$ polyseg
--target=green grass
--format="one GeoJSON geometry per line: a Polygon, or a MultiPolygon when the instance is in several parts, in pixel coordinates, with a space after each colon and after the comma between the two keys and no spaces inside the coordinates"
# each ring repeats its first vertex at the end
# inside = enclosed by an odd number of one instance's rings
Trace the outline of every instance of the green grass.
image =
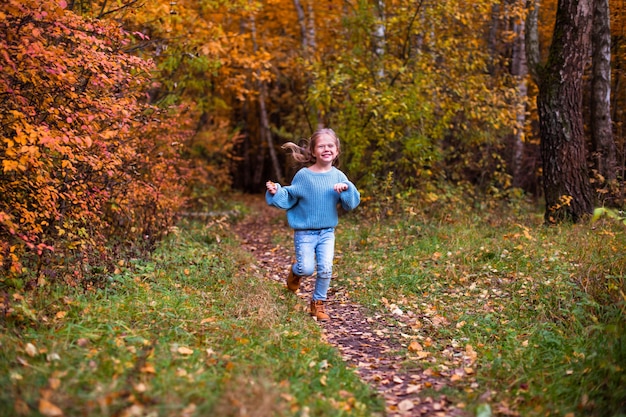
{"type": "Polygon", "coordinates": [[[336,350],[321,342],[319,326],[298,308],[295,298],[285,296],[282,287],[254,275],[251,258],[241,250],[224,225],[190,223],[181,226],[165,240],[149,260],[122,261],[118,272],[110,275],[107,288],[84,290],[48,285],[28,293],[9,292],[3,304],[6,314],[1,317],[0,354],[0,415],[78,415],[101,416],[125,415],[176,416],[220,415],[283,416],[366,416],[382,414],[383,403],[341,360],[336,350]]]}
{"type": "MultiPolygon", "coordinates": [[[[449,382],[444,394],[468,411],[491,409],[493,415],[554,416],[626,416],[626,227],[608,217],[594,223],[545,228],[540,214],[520,202],[509,205],[474,206],[453,195],[431,202],[383,200],[385,207],[368,198],[356,212],[342,217],[337,233],[336,282],[375,314],[402,309],[398,337],[404,346],[402,367],[422,369],[449,382]],[[428,356],[421,357],[408,349],[408,341],[419,341],[428,356]]],[[[286,296],[281,285],[263,280],[224,222],[180,224],[147,260],[120,260],[118,272],[109,274],[106,287],[86,290],[45,284],[30,292],[6,289],[0,321],[0,416],[74,415],[225,416],[383,416],[383,401],[343,363],[335,349],[320,341],[320,330],[293,297],[286,296]]],[[[289,232],[279,238],[290,248],[289,232]]],[[[286,227],[283,218],[275,226],[286,227]]]]}
{"type": "Polygon", "coordinates": [[[406,367],[430,368],[448,378],[452,366],[459,366],[459,361],[451,360],[451,350],[469,345],[478,354],[471,366],[475,373],[453,380],[448,395],[471,409],[486,402],[499,415],[515,412],[525,416],[561,415],[566,416],[626,416],[626,229],[620,222],[610,221],[548,228],[542,225],[541,215],[519,205],[479,209],[457,202],[439,207],[415,204],[403,210],[400,203],[392,209],[364,206],[360,217],[346,216],[338,233],[338,284],[349,288],[353,297],[373,309],[390,311],[398,307],[403,310],[404,332],[422,342],[428,341],[429,357],[417,362],[407,353],[406,367]],[[364,221],[363,214],[382,212],[394,213],[388,218],[372,217],[370,222],[364,221]]]}

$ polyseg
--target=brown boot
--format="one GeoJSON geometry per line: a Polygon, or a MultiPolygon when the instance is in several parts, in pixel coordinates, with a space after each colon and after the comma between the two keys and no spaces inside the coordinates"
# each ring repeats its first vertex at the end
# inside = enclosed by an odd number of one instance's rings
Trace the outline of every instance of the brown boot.
{"type": "Polygon", "coordinates": [[[320,321],[326,321],[330,319],[329,315],[325,313],[325,309],[324,302],[320,300],[315,301],[311,299],[310,310],[310,314],[315,317],[320,321]]]}
{"type": "Polygon", "coordinates": [[[302,278],[303,277],[295,274],[294,274],[292,269],[290,268],[289,274],[286,281],[288,290],[292,292],[296,293],[299,288],[302,278]]]}

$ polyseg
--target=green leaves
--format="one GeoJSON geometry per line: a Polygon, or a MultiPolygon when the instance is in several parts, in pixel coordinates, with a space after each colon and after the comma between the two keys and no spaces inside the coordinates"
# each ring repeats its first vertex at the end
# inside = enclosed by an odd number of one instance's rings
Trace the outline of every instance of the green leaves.
{"type": "Polygon", "coordinates": [[[626,216],[622,215],[615,209],[607,208],[603,207],[599,207],[594,210],[592,218],[592,222],[597,222],[600,218],[605,217],[612,219],[616,221],[621,222],[626,226],[626,216]]]}

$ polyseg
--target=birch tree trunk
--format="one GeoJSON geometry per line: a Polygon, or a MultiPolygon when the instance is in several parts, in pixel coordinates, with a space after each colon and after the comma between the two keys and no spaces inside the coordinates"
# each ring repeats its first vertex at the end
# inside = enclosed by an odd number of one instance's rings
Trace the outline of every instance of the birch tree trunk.
{"type": "MultiPolygon", "coordinates": [[[[536,34],[531,36],[527,45],[533,48],[528,51],[528,62],[533,64],[531,71],[534,75],[539,88],[537,103],[539,118],[541,142],[540,146],[543,165],[543,176],[546,205],[544,220],[548,224],[570,221],[577,222],[593,212],[593,201],[587,166],[582,111],[582,76],[590,51],[590,34],[593,15],[593,0],[559,0],[558,4],[553,36],[546,65],[539,65],[539,54],[536,34]]],[[[527,26],[536,28],[536,19],[533,23],[531,11],[527,26]]],[[[532,0],[528,3],[534,8],[536,4],[532,0]]]]}
{"type": "MultiPolygon", "coordinates": [[[[307,8],[308,18],[304,11],[304,9],[300,0],[293,0],[294,5],[298,18],[298,22],[300,27],[301,39],[302,55],[306,61],[310,61],[314,54],[316,47],[316,42],[315,17],[312,2],[307,0],[307,8]]],[[[310,114],[315,116],[318,129],[324,127],[323,117],[320,111],[314,105],[309,110],[310,114]]],[[[311,87],[311,80],[309,76],[306,80],[307,87],[311,87]]],[[[312,124],[308,119],[310,128],[312,129],[312,124]]]]}
{"type": "Polygon", "coordinates": [[[302,50],[304,55],[306,56],[308,52],[308,33],[304,11],[300,0],[293,0],[294,6],[295,7],[298,19],[298,23],[300,27],[301,41],[302,50]]]}
{"type": "Polygon", "coordinates": [[[377,18],[378,21],[375,26],[373,34],[374,46],[374,50],[376,58],[376,76],[377,80],[382,80],[385,75],[384,63],[385,53],[386,34],[385,19],[385,5],[384,0],[377,0],[376,3],[378,15],[377,18]]]}
{"type": "Polygon", "coordinates": [[[594,13],[592,35],[592,57],[593,61],[592,70],[591,121],[591,131],[595,162],[596,168],[601,176],[609,183],[616,181],[616,148],[612,128],[612,121],[610,108],[611,84],[611,44],[609,0],[594,0],[594,13]]]}
{"type": "Polygon", "coordinates": [[[314,52],[317,46],[316,37],[315,20],[315,16],[313,6],[313,0],[307,0],[307,8],[308,14],[307,35],[308,45],[310,49],[309,53],[314,52]]]}

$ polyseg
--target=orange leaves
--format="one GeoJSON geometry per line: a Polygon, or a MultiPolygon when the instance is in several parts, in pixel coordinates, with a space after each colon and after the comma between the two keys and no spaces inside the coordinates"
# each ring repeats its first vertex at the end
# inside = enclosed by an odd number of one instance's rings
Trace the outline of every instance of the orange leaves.
{"type": "MultiPolygon", "coordinates": [[[[0,11],[6,18],[0,21],[0,30],[7,35],[0,40],[0,90],[6,98],[0,102],[0,114],[6,115],[0,127],[0,152],[3,176],[0,180],[0,212],[7,213],[0,220],[0,262],[19,275],[23,258],[45,265],[48,273],[56,270],[66,256],[75,256],[83,264],[105,260],[105,245],[112,236],[130,241],[149,232],[153,240],[173,219],[172,215],[184,201],[181,190],[183,168],[178,149],[170,150],[165,144],[174,138],[184,144],[189,136],[187,120],[170,121],[175,115],[145,104],[144,98],[153,64],[124,53],[127,41],[118,25],[103,21],[89,22],[72,13],[63,11],[68,6],[63,2],[10,0],[0,5],[0,11]],[[114,205],[118,210],[107,210],[114,205]]],[[[86,269],[74,267],[73,259],[64,259],[69,270],[62,272],[79,278],[86,269]]]]}
{"type": "Polygon", "coordinates": [[[57,406],[48,400],[43,398],[41,398],[39,402],[38,411],[43,415],[49,417],[59,417],[64,415],[63,411],[57,406]]]}
{"type": "Polygon", "coordinates": [[[17,161],[9,160],[3,160],[2,163],[3,172],[7,173],[8,172],[17,170],[20,166],[18,162],[17,161]]]}

